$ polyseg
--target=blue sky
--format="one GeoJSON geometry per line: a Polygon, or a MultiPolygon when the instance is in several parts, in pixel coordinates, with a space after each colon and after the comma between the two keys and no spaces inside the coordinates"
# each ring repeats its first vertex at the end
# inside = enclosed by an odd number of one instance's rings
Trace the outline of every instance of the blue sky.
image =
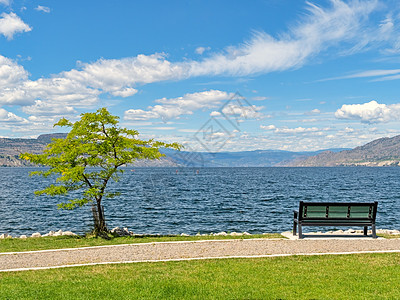
{"type": "Polygon", "coordinates": [[[61,131],[51,127],[61,116],[76,121],[81,113],[105,107],[120,117],[123,126],[139,130],[142,137],[183,143],[188,150],[211,151],[234,151],[264,149],[307,151],[330,148],[359,146],[376,138],[400,134],[399,120],[400,114],[400,3],[394,0],[342,1],[338,0],[316,1],[273,0],[257,1],[88,1],[60,0],[54,1],[0,0],[0,137],[35,137],[40,134],[61,131]]]}

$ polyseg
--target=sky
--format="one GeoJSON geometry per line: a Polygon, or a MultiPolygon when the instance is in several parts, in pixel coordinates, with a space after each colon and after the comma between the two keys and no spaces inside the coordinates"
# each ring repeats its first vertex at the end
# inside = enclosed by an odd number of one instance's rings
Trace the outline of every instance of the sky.
{"type": "Polygon", "coordinates": [[[220,1],[196,0],[191,1],[75,0],[0,0],[0,137],[19,138],[34,138],[41,134],[64,131],[52,125],[62,117],[76,122],[81,114],[105,107],[113,114],[119,116],[121,125],[140,132],[140,138],[182,143],[188,151],[239,151],[272,149],[294,151],[310,151],[332,148],[352,148],[376,139],[400,134],[400,2],[396,0],[320,0],[316,1],[288,0],[220,1]]]}

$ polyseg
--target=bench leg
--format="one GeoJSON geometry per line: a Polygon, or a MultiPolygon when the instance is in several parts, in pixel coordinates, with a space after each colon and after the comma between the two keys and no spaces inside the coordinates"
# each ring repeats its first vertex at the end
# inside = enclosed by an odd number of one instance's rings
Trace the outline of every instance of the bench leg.
{"type": "Polygon", "coordinates": [[[375,240],[377,238],[376,233],[376,227],[374,223],[372,226],[372,235],[375,240]]]}
{"type": "Polygon", "coordinates": [[[368,230],[368,226],[364,226],[364,236],[367,236],[368,230]]]}
{"type": "Polygon", "coordinates": [[[293,223],[293,236],[296,236],[297,232],[296,233],[297,225],[295,220],[293,223]]]}
{"type": "Polygon", "coordinates": [[[300,223],[298,223],[298,229],[299,239],[303,239],[302,231],[302,227],[300,223]]]}

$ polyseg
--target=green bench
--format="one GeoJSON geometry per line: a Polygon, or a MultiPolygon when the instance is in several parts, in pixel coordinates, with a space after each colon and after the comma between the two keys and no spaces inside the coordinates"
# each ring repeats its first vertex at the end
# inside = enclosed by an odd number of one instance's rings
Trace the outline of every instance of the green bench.
{"type": "Polygon", "coordinates": [[[348,226],[352,227],[356,226],[360,226],[364,227],[364,235],[367,236],[368,226],[371,226],[373,238],[376,238],[376,228],[375,224],[378,202],[368,203],[342,203],[320,202],[305,202],[301,201],[299,207],[299,211],[294,211],[293,235],[296,235],[296,228],[298,227],[299,240],[303,238],[302,229],[303,226],[348,226]]]}

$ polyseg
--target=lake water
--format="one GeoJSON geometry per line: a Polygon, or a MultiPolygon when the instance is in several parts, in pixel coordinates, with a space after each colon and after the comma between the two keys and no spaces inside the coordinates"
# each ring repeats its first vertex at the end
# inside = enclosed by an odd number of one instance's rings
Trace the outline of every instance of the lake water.
{"type": "MultiPolygon", "coordinates": [[[[381,168],[272,168],[202,168],[198,169],[186,168],[147,168],[127,169],[119,182],[111,185],[111,190],[120,191],[122,195],[112,200],[105,200],[104,205],[107,224],[110,229],[116,226],[126,227],[137,233],[158,234],[175,234],[186,233],[190,234],[229,231],[257,233],[286,231],[292,228],[293,210],[298,208],[299,201],[328,201],[341,202],[362,201],[369,202],[378,201],[377,228],[400,229],[400,168],[393,167],[381,168]]],[[[63,199],[45,196],[34,196],[33,191],[42,188],[48,184],[49,180],[37,176],[29,178],[29,173],[34,168],[0,168],[1,189],[0,198],[0,233],[19,234],[31,234],[37,231],[43,233],[59,229],[82,233],[90,230],[92,219],[89,206],[80,208],[73,211],[58,210],[56,205],[63,199]]]]}

